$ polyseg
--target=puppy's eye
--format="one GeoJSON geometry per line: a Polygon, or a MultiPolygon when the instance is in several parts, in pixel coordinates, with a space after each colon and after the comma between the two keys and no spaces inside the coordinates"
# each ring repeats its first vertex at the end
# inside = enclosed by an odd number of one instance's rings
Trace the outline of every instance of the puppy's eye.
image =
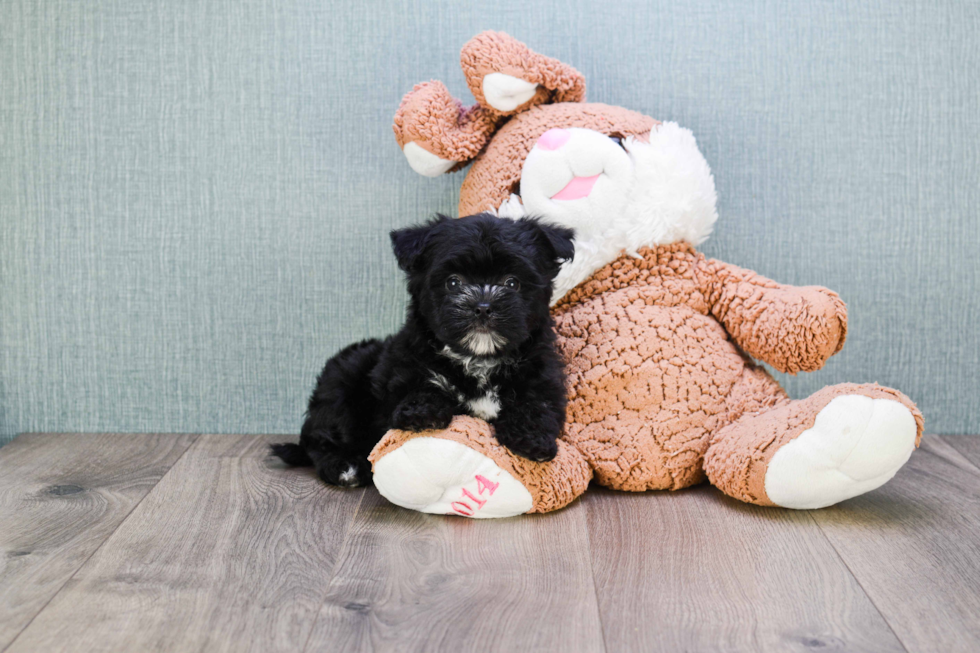
{"type": "Polygon", "coordinates": [[[611,140],[617,145],[621,148],[625,150],[625,147],[622,138],[617,136],[609,136],[610,140],[611,140]]]}
{"type": "Polygon", "coordinates": [[[520,283],[518,279],[514,277],[508,277],[504,283],[505,287],[512,290],[520,290],[520,283]]]}
{"type": "Polygon", "coordinates": [[[447,279],[446,284],[446,288],[451,291],[455,291],[460,289],[462,285],[461,279],[457,275],[452,275],[447,279]]]}

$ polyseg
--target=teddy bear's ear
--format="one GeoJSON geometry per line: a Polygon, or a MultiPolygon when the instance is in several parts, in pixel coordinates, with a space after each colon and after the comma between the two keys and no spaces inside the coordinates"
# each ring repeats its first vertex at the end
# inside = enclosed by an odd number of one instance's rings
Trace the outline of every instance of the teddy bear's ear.
{"type": "Polygon", "coordinates": [[[583,76],[572,67],[557,60],[535,53],[522,43],[502,32],[485,31],[466,43],[461,52],[461,66],[466,77],[469,88],[479,104],[492,113],[503,116],[512,115],[536,105],[551,102],[580,102],[585,100],[585,81],[583,76]]]}
{"type": "Polygon", "coordinates": [[[492,114],[479,105],[464,107],[461,102],[452,97],[444,85],[436,80],[416,85],[403,99],[394,119],[393,129],[398,143],[412,168],[422,175],[433,177],[461,167],[480,152],[501,120],[500,116],[492,114]]]}

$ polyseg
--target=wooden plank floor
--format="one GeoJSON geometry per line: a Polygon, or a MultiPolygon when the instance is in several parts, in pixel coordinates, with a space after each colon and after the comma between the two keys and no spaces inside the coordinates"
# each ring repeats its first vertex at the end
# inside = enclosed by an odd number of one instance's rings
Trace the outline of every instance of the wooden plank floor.
{"type": "Polygon", "coordinates": [[[266,436],[80,435],[22,435],[0,451],[0,651],[910,651],[980,651],[980,437],[931,436],[894,480],[878,491],[822,511],[798,512],[745,506],[706,486],[676,493],[625,494],[594,488],[565,511],[489,522],[417,514],[391,506],[372,489],[346,491],[324,486],[307,470],[287,470],[265,457],[266,436]]]}
{"type": "Polygon", "coordinates": [[[61,590],[66,583],[118,527],[191,444],[194,436],[122,435],[24,435],[0,450],[0,650],[4,649],[61,590]]]}

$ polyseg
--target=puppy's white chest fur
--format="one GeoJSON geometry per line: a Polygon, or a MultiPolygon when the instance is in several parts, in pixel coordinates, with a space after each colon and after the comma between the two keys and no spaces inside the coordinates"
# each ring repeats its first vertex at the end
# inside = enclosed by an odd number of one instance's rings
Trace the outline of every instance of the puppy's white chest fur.
{"type": "Polygon", "coordinates": [[[494,353],[502,346],[506,344],[506,340],[497,334],[492,332],[486,333],[470,332],[462,340],[462,344],[469,348],[474,354],[481,355],[489,355],[494,353]]]}
{"type": "Polygon", "coordinates": [[[488,421],[496,418],[500,410],[499,389],[495,386],[491,386],[489,380],[492,373],[502,362],[498,359],[490,359],[473,356],[459,355],[447,346],[439,353],[461,365],[465,374],[475,380],[483,394],[476,397],[468,398],[456,388],[443,375],[433,374],[431,382],[455,397],[466,406],[469,412],[474,416],[488,421]]]}
{"type": "Polygon", "coordinates": [[[491,388],[486,394],[481,397],[469,400],[466,404],[472,415],[481,419],[488,421],[496,418],[500,409],[499,399],[496,388],[491,388]]]}
{"type": "Polygon", "coordinates": [[[482,388],[489,386],[489,377],[503,361],[495,358],[483,358],[476,356],[468,356],[458,354],[445,345],[440,354],[460,364],[463,368],[464,373],[477,381],[479,387],[482,388]]]}

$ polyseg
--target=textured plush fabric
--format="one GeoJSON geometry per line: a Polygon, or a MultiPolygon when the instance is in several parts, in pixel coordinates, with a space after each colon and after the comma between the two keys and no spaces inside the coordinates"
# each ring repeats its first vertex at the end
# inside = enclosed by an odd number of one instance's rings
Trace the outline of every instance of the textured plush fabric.
{"type": "MultiPolygon", "coordinates": [[[[460,64],[477,104],[467,107],[451,96],[443,83],[435,80],[418,84],[404,97],[394,118],[394,130],[397,144],[401,147],[412,141],[441,158],[457,162],[456,170],[478,155],[503,117],[545,102],[578,102],[585,99],[585,79],[573,68],[554,59],[540,55],[503,34],[487,31],[470,40],[461,50],[460,64]],[[498,111],[487,102],[482,88],[484,77],[492,73],[515,76],[538,85],[534,96],[511,111],[498,111]]],[[[485,208],[465,212],[471,215],[485,208]]],[[[499,206],[499,199],[491,208],[499,206]]]]}
{"type": "Polygon", "coordinates": [[[538,54],[522,43],[513,40],[500,33],[488,30],[469,40],[461,50],[460,62],[470,91],[479,104],[487,105],[482,86],[484,77],[492,73],[500,73],[520,78],[538,85],[535,96],[511,111],[497,112],[506,116],[526,110],[530,106],[547,102],[580,102],[585,100],[586,88],[584,77],[573,67],[558,60],[538,54]]]}
{"type": "Polygon", "coordinates": [[[715,456],[713,467],[719,488],[747,502],[769,502],[757,486],[764,480],[765,464],[778,447],[812,425],[816,413],[834,397],[843,394],[893,397],[909,407],[917,419],[917,439],[922,433],[922,416],[908,398],[892,389],[846,384],[824,389],[807,400],[792,403],[792,419],[776,408],[790,402],[775,380],[744,357],[739,348],[783,371],[817,370],[841,347],[846,330],[846,309],[836,294],[819,287],[801,288],[786,287],[748,271],[705,258],[685,243],[640,251],[642,259],[624,255],[569,293],[555,308],[556,323],[568,375],[569,405],[565,439],[578,447],[592,465],[598,483],[623,490],[679,489],[704,480],[703,458],[714,436],[726,452],[715,456]],[[745,435],[729,426],[748,413],[760,415],[745,435]],[[738,451],[740,445],[764,453],[754,457],[738,451]],[[759,423],[772,424],[760,433],[752,429],[759,423]],[[777,428],[780,438],[763,436],[777,428]],[[732,462],[735,470],[724,470],[724,462],[732,462]],[[716,436],[725,430],[731,439],[716,436]]]}
{"type": "Polygon", "coordinates": [[[822,368],[829,358],[843,347],[847,329],[847,310],[837,293],[818,286],[802,287],[782,286],[753,272],[719,261],[713,260],[699,266],[710,287],[708,298],[711,314],[721,322],[734,341],[750,356],[767,364],[779,371],[791,373],[816,371],[822,368]]]}
{"type": "MultiPolygon", "coordinates": [[[[712,280],[706,262],[689,245],[676,244],[642,252],[642,259],[625,256],[602,269],[568,295],[555,309],[557,330],[566,364],[570,399],[565,437],[582,451],[593,466],[597,480],[604,485],[631,491],[684,488],[705,479],[700,464],[712,433],[728,422],[726,400],[741,381],[747,362],[712,315],[712,280]]],[[[755,408],[768,405],[784,394],[775,382],[754,385],[759,394],[749,400],[755,408]]]]}
{"type": "Polygon", "coordinates": [[[403,100],[395,116],[393,125],[397,143],[401,146],[413,141],[441,158],[455,161],[462,164],[475,157],[482,150],[500,118],[478,105],[465,107],[451,95],[441,82],[434,81],[417,84],[403,100]]]}
{"type": "Polygon", "coordinates": [[[355,339],[397,330],[406,296],[388,244],[387,231],[457,207],[460,175],[422,180],[405,162],[391,134],[392,112],[416,82],[436,78],[467,105],[473,103],[457,54],[462,44],[484,28],[503,31],[584,73],[590,102],[620,106],[692,129],[715,175],[721,220],[702,252],[786,284],[830,286],[848,303],[850,317],[846,348],[817,373],[777,377],[793,398],[842,381],[876,382],[903,389],[923,410],[931,433],[980,433],[977,371],[980,367],[980,184],[980,118],[975,99],[980,93],[980,6],[976,2],[907,0],[804,2],[709,0],[607,3],[600,12],[587,0],[460,2],[443,1],[219,0],[195,2],[132,0],[5,0],[0,7],[0,442],[25,431],[297,432],[315,375],[328,355],[355,339]]]}

